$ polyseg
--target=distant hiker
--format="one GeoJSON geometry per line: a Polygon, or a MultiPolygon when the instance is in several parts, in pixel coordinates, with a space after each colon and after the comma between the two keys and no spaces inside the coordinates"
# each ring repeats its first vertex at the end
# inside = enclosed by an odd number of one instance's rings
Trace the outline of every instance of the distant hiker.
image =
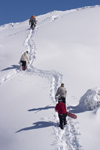
{"type": "Polygon", "coordinates": [[[55,98],[56,100],[58,96],[58,99],[61,99],[63,103],[67,104],[66,103],[66,99],[67,91],[65,87],[64,88],[64,83],[60,84],[62,85],[57,89],[56,95],[55,93],[55,98]]]}
{"type": "Polygon", "coordinates": [[[29,58],[28,51],[27,51],[23,53],[21,57],[20,61],[22,64],[22,70],[26,70],[27,69],[26,65],[26,61],[28,61],[29,64],[29,58]]]}
{"type": "Polygon", "coordinates": [[[35,28],[37,20],[36,22],[36,19],[34,15],[32,16],[31,17],[29,21],[29,25],[31,25],[31,29],[33,30],[35,28]]]}
{"type": "Polygon", "coordinates": [[[60,100],[58,100],[58,103],[55,107],[55,111],[59,112],[58,113],[59,121],[59,127],[62,129],[64,129],[64,125],[68,124],[67,123],[66,119],[67,115],[67,109],[64,103],[60,100]]]}

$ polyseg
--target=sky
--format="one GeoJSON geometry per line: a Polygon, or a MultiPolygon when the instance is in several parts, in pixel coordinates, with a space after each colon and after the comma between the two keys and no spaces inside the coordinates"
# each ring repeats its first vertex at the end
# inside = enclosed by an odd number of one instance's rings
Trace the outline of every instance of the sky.
{"type": "Polygon", "coordinates": [[[30,18],[32,14],[33,15],[37,16],[40,15],[45,14],[51,11],[58,10],[59,10],[63,11],[86,6],[100,5],[100,0],[0,0],[0,25],[4,25],[4,24],[20,22],[24,21],[30,18]]]}

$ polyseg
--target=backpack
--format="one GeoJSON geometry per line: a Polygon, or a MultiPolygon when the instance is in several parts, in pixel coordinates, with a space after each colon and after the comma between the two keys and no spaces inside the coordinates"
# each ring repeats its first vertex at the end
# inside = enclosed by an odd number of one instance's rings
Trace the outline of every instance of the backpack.
{"type": "Polygon", "coordinates": [[[33,16],[31,16],[31,20],[33,18],[36,23],[36,18],[33,14],[33,16]]]}

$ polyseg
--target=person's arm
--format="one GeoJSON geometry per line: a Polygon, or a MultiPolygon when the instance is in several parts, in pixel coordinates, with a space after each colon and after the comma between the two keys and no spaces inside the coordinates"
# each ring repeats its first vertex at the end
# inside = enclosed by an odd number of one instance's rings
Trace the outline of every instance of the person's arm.
{"type": "Polygon", "coordinates": [[[56,93],[55,96],[55,97],[59,95],[59,88],[58,88],[56,93]]]}
{"type": "Polygon", "coordinates": [[[26,58],[29,64],[29,56],[30,55],[26,54],[26,58]]]}

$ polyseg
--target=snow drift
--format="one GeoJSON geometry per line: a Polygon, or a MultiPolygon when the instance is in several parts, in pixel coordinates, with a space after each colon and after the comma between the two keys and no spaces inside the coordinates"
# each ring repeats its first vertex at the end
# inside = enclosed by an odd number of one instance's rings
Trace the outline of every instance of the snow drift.
{"type": "Polygon", "coordinates": [[[83,106],[84,108],[86,106],[88,110],[92,110],[95,109],[100,106],[100,89],[99,88],[95,88],[93,89],[89,89],[81,98],[79,102],[79,104],[83,106]]]}

